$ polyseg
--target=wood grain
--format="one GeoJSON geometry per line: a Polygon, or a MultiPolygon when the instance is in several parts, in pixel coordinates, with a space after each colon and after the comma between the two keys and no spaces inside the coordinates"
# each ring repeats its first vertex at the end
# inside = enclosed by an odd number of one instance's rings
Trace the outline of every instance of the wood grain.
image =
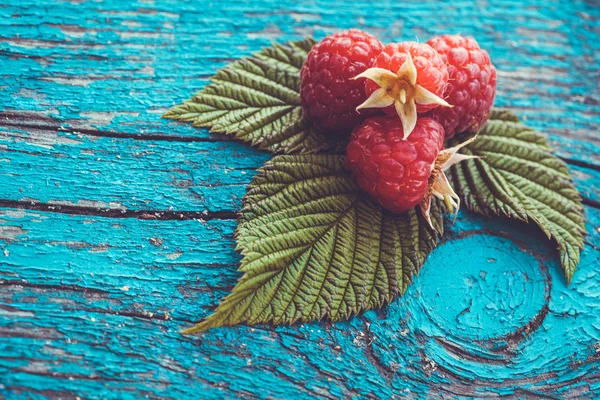
{"type": "Polygon", "coordinates": [[[600,8],[595,1],[462,0],[453,2],[325,1],[283,3],[273,0],[224,2],[152,1],[55,1],[50,3],[10,0],[0,4],[0,351],[0,398],[256,398],[449,398],[460,397],[594,398],[600,395],[600,273],[600,167],[599,112],[600,8]],[[425,39],[434,34],[456,31],[474,36],[489,52],[500,71],[496,105],[512,107],[527,124],[547,133],[557,154],[568,163],[586,206],[588,236],[580,267],[569,287],[565,287],[554,247],[535,227],[505,220],[487,220],[463,211],[456,224],[447,224],[444,242],[434,251],[406,295],[383,310],[372,311],[344,323],[272,327],[266,326],[217,329],[198,337],[183,337],[177,332],[209,313],[236,283],[239,257],[234,250],[235,215],[246,186],[269,155],[208,132],[159,118],[164,111],[199,90],[219,67],[277,41],[296,40],[308,34],[319,38],[335,30],[357,26],[378,35],[383,41],[425,39]]]}

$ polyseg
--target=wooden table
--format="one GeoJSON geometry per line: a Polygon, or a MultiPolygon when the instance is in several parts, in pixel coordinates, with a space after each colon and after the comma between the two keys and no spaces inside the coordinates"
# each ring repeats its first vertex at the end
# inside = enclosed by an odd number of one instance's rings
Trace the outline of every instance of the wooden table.
{"type": "Polygon", "coordinates": [[[0,11],[0,398],[291,398],[492,397],[592,398],[600,395],[600,86],[600,5],[596,0],[500,1],[364,1],[317,0],[309,2],[253,1],[59,1],[3,0],[0,11]],[[317,323],[288,327],[240,327],[215,329],[197,337],[182,336],[178,331],[209,314],[236,283],[240,257],[234,250],[235,215],[248,182],[271,155],[189,126],[159,118],[164,111],[204,86],[217,69],[274,41],[286,41],[310,35],[320,38],[338,28],[359,27],[378,35],[383,41],[420,39],[447,32],[473,35],[490,53],[499,71],[497,105],[512,108],[527,124],[547,133],[557,154],[568,163],[586,207],[588,235],[579,268],[569,288],[565,286],[554,246],[536,227],[505,220],[488,220],[462,210],[456,224],[447,223],[447,234],[404,297],[382,310],[369,312],[346,323],[317,323]]]}

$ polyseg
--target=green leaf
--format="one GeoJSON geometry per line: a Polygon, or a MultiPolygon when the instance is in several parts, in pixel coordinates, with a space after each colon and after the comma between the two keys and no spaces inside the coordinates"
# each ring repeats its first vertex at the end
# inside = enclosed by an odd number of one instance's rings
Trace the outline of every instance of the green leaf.
{"type": "MultiPolygon", "coordinates": [[[[483,158],[455,165],[450,170],[455,189],[469,209],[487,216],[506,216],[536,223],[548,237],[553,239],[557,242],[563,269],[569,284],[578,263],[585,233],[584,220],[584,211],[580,196],[573,184],[567,165],[553,154],[544,136],[521,123],[515,115],[505,110],[493,110],[489,120],[475,141],[463,149],[461,153],[477,155],[483,158]]],[[[450,145],[458,143],[454,140],[450,145]]]]}
{"type": "Polygon", "coordinates": [[[257,53],[250,57],[239,60],[225,67],[210,79],[211,83],[189,100],[169,110],[162,117],[187,122],[192,122],[195,127],[209,128],[210,132],[228,134],[259,148],[276,153],[315,153],[331,146],[326,137],[318,133],[304,117],[299,97],[300,70],[307,55],[314,43],[313,38],[297,42],[291,42],[285,45],[276,44],[257,53]]]}
{"type": "MultiPolygon", "coordinates": [[[[437,235],[427,224],[417,209],[401,215],[389,213],[368,199],[345,169],[342,156],[334,155],[277,156],[261,168],[245,196],[236,235],[243,258],[240,268],[243,275],[231,293],[208,318],[185,332],[190,333],[205,331],[210,328],[244,323],[251,324],[265,323],[288,324],[319,319],[342,320],[368,309],[379,307],[405,291],[413,276],[420,268],[437,241],[437,235]]],[[[432,208],[432,220],[438,231],[443,229],[441,211],[436,203],[432,208]]]]}

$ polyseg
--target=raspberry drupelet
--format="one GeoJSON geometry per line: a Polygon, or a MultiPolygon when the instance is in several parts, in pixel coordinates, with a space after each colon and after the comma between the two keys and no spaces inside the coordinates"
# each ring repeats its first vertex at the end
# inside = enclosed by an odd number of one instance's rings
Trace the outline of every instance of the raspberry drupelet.
{"type": "Polygon", "coordinates": [[[446,63],[449,75],[449,80],[444,95],[445,99],[454,107],[450,108],[439,108],[431,111],[428,116],[436,119],[444,126],[447,139],[458,133],[468,131],[476,132],[485,124],[493,105],[496,89],[496,70],[487,52],[481,48],[474,38],[457,35],[444,35],[430,39],[427,43],[433,47],[442,57],[446,63]]]}
{"type": "Polygon", "coordinates": [[[356,107],[365,101],[366,97],[364,90],[365,79],[351,80],[357,75],[368,69],[373,60],[383,49],[382,43],[372,35],[357,29],[352,29],[327,36],[312,48],[301,70],[301,82],[300,91],[302,107],[306,116],[319,131],[327,134],[339,136],[350,133],[352,129],[366,118],[378,114],[373,110],[361,113],[357,112],[356,107]]]}

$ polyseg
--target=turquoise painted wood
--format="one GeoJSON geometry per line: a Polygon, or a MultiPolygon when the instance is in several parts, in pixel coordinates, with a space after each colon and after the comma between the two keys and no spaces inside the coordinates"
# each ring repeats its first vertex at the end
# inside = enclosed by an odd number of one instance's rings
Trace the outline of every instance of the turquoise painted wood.
{"type": "Polygon", "coordinates": [[[594,0],[558,1],[491,0],[342,2],[338,0],[302,2],[258,1],[59,1],[3,0],[0,9],[0,398],[295,398],[453,398],[457,397],[600,398],[600,153],[599,126],[600,5],[594,0]],[[356,26],[377,34],[382,40],[425,39],[434,34],[453,31],[473,35],[490,53],[499,70],[498,105],[511,107],[530,125],[547,133],[558,155],[568,162],[586,206],[588,234],[580,268],[566,288],[553,245],[534,227],[508,220],[490,220],[462,211],[405,295],[386,308],[340,323],[317,323],[286,327],[257,326],[216,329],[197,337],[182,337],[178,331],[210,313],[235,284],[240,257],[234,250],[235,215],[247,184],[270,155],[188,126],[160,119],[160,114],[204,86],[217,69],[274,41],[286,41],[312,35],[319,38],[337,29],[356,26]]]}

